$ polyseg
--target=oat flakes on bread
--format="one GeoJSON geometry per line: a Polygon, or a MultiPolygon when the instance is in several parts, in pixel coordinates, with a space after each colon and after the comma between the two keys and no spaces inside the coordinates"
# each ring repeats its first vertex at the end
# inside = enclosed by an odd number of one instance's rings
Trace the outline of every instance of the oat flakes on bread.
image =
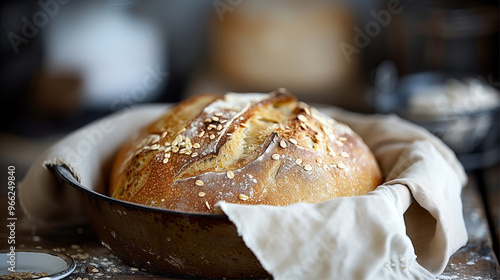
{"type": "Polygon", "coordinates": [[[115,198],[149,206],[182,211],[212,213],[215,203],[222,200],[233,203],[248,204],[285,205],[296,203],[315,203],[334,198],[367,194],[382,182],[382,175],[375,158],[362,139],[347,126],[321,114],[313,108],[299,101],[283,88],[269,94],[242,94],[230,93],[223,95],[207,94],[195,96],[176,105],[168,110],[157,120],[139,132],[122,147],[115,158],[111,176],[109,194],[115,198]]]}

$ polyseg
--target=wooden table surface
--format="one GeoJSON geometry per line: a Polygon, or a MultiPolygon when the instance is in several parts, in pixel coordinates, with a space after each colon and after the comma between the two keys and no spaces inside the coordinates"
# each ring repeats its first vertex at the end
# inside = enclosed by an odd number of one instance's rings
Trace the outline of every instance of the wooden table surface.
{"type": "MultiPolygon", "coordinates": [[[[75,270],[67,279],[177,279],[176,278],[154,275],[138,268],[131,267],[123,263],[108,251],[100,242],[90,226],[59,229],[43,229],[34,227],[22,222],[22,216],[15,234],[18,248],[40,248],[58,251],[68,254],[76,260],[77,266],[75,270]]],[[[492,238],[486,217],[484,205],[477,187],[476,180],[471,176],[471,180],[463,192],[464,213],[469,239],[468,244],[453,255],[444,273],[436,279],[472,279],[477,280],[500,279],[500,272],[497,259],[493,249],[492,238]]],[[[0,235],[0,249],[7,249],[7,233],[5,228],[1,226],[0,235]]],[[[6,197],[1,197],[0,205],[6,205],[6,197]]]]}

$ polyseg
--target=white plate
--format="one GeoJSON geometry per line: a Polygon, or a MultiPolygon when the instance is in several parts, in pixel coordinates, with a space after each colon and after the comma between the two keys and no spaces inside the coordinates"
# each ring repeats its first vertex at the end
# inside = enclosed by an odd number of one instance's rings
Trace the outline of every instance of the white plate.
{"type": "MultiPolygon", "coordinates": [[[[50,274],[48,276],[37,278],[39,280],[52,280],[61,279],[72,273],[76,266],[75,261],[67,255],[50,250],[34,249],[15,249],[15,272],[31,272],[40,273],[45,272],[50,274]]],[[[9,269],[10,265],[9,262],[10,258],[9,251],[2,251],[0,254],[0,275],[10,274],[9,269]]]]}

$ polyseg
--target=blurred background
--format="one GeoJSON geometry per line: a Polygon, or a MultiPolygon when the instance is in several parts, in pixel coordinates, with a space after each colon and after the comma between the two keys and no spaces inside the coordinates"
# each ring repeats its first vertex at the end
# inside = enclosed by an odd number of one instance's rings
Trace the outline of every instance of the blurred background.
{"type": "MultiPolygon", "coordinates": [[[[205,92],[269,92],[279,87],[286,87],[304,101],[336,105],[353,111],[390,113],[402,108],[407,111],[413,101],[409,96],[419,91],[417,85],[405,85],[404,94],[399,89],[402,80],[409,77],[419,86],[432,84],[434,91],[423,98],[429,101],[416,100],[419,106],[433,107],[432,102],[444,102],[437,86],[453,87],[466,93],[459,99],[491,99],[489,103],[498,101],[488,95],[489,87],[498,89],[499,67],[499,17],[498,3],[485,1],[419,1],[397,0],[358,1],[296,0],[255,1],[233,0],[195,1],[117,1],[42,0],[37,2],[29,1],[1,1],[2,35],[0,47],[2,59],[0,80],[1,96],[2,132],[33,138],[44,137],[71,130],[101,116],[135,104],[153,102],[175,102],[194,94],[205,92]],[[416,77],[411,75],[432,73],[432,75],[416,77]],[[449,78],[458,78],[451,86],[449,78]]],[[[435,113],[441,117],[482,109],[480,105],[473,108],[465,108],[435,113]]]]}
{"type": "Polygon", "coordinates": [[[22,1],[7,0],[0,2],[2,35],[0,41],[0,112],[2,119],[0,126],[0,161],[3,165],[16,164],[19,179],[42,150],[68,133],[100,117],[136,104],[158,102],[175,102],[192,95],[205,92],[269,92],[279,87],[286,87],[303,101],[320,104],[328,104],[363,113],[394,113],[422,125],[443,139],[457,154],[468,171],[482,174],[482,182],[498,191],[499,125],[499,1],[412,1],[408,0],[340,1],[315,0],[309,1],[288,0],[262,1],[224,0],[202,1],[58,0],[22,1]]]}

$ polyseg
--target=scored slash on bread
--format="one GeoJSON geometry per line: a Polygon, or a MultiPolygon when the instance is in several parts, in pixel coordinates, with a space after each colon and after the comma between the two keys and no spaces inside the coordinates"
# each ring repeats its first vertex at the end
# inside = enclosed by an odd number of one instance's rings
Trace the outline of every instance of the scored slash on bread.
{"type": "Polygon", "coordinates": [[[213,212],[213,205],[221,200],[234,203],[278,205],[287,205],[295,203],[315,203],[338,197],[366,194],[381,183],[382,176],[374,156],[359,136],[347,126],[321,114],[313,108],[299,101],[283,88],[269,94],[240,94],[230,93],[223,95],[206,94],[193,97],[174,106],[156,121],[146,127],[122,147],[115,159],[111,177],[109,193],[112,197],[149,206],[191,212],[213,212]]]}

